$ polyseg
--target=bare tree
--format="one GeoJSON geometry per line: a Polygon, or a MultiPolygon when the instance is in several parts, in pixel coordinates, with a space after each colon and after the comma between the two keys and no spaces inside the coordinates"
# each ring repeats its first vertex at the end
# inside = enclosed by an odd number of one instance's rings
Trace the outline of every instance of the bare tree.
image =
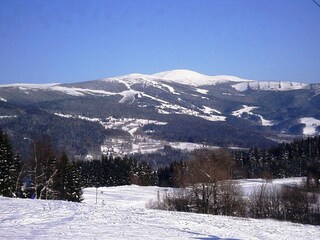
{"type": "Polygon", "coordinates": [[[245,216],[246,212],[245,206],[245,202],[243,199],[243,192],[240,186],[235,182],[230,180],[227,180],[220,183],[219,188],[218,202],[219,206],[219,214],[223,215],[234,216],[245,216]]]}
{"type": "Polygon", "coordinates": [[[223,180],[229,179],[231,175],[231,168],[233,165],[232,157],[229,154],[222,150],[218,150],[214,151],[210,150],[197,150],[192,153],[191,161],[187,162],[185,169],[180,170],[180,177],[184,186],[189,186],[193,189],[193,193],[196,201],[198,212],[205,213],[209,213],[218,214],[218,194],[219,182],[223,180]],[[185,173],[183,176],[181,173],[185,173]]]}

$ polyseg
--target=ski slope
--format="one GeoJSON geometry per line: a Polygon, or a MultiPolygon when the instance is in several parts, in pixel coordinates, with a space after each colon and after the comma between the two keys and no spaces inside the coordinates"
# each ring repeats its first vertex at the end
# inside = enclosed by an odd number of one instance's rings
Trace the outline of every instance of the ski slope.
{"type": "MultiPolygon", "coordinates": [[[[87,188],[84,192],[84,201],[80,203],[24,199],[13,199],[0,197],[0,239],[100,239],[212,239],[216,240],[223,239],[300,239],[319,239],[320,233],[320,227],[316,226],[297,224],[272,220],[263,220],[249,219],[188,213],[162,211],[147,209],[146,205],[150,199],[157,199],[157,192],[163,193],[167,189],[155,187],[121,186],[122,187],[98,188],[87,188]],[[98,197],[96,202],[96,192],[98,197]]],[[[259,184],[259,180],[255,180],[255,185],[259,184]]]]}

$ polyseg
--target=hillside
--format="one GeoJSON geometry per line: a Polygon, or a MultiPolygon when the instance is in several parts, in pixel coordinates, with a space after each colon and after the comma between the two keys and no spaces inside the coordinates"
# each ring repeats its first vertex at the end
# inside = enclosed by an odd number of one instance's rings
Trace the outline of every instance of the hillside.
{"type": "Polygon", "coordinates": [[[24,138],[38,139],[41,135],[49,135],[56,149],[64,149],[74,156],[100,156],[101,153],[119,155],[155,151],[167,145],[175,147],[193,144],[192,149],[202,146],[239,148],[272,146],[280,142],[318,134],[320,129],[320,85],[289,82],[259,81],[249,80],[231,76],[209,76],[187,70],[175,70],[149,75],[136,73],[122,76],[69,84],[18,84],[0,85],[0,126],[9,133],[16,149],[22,149],[22,155],[26,154],[31,145],[24,138]]]}
{"type": "MultiPolygon", "coordinates": [[[[14,199],[0,197],[0,239],[109,239],[278,239],[318,239],[320,232],[320,228],[316,226],[289,223],[270,220],[259,220],[176,212],[171,212],[146,209],[146,205],[150,199],[156,199],[157,191],[164,192],[164,188],[150,187],[124,186],[120,187],[98,188],[98,204],[96,204],[96,188],[84,189],[84,203],[77,203],[58,201],[51,201],[24,199],[14,199]]],[[[242,184],[247,191],[262,183],[258,180],[245,182],[243,179],[242,184]]],[[[274,184],[285,184],[296,180],[277,180],[274,184]]]]}

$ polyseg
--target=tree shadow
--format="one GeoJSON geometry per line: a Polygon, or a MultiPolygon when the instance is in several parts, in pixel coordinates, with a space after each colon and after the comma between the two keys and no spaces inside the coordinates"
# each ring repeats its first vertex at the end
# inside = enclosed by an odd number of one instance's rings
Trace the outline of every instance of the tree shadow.
{"type": "Polygon", "coordinates": [[[231,238],[222,238],[212,235],[211,235],[207,237],[196,237],[192,239],[205,240],[239,240],[241,239],[231,238]]]}
{"type": "Polygon", "coordinates": [[[199,235],[199,237],[192,237],[192,239],[205,240],[240,240],[242,239],[234,238],[221,238],[217,236],[212,235],[204,236],[203,236],[204,234],[197,232],[186,230],[178,230],[185,233],[188,233],[194,235],[199,235]]]}

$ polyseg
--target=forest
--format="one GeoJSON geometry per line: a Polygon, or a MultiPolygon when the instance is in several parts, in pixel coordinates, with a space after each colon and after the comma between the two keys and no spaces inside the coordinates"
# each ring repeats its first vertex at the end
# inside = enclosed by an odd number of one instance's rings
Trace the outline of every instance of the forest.
{"type": "Polygon", "coordinates": [[[30,143],[32,155],[30,159],[22,161],[19,155],[13,152],[11,143],[7,134],[0,129],[0,195],[8,197],[61,200],[82,202],[82,188],[87,187],[94,187],[128,185],[133,184],[146,186],[150,185],[175,188],[171,195],[166,196],[157,203],[157,208],[209,214],[261,218],[272,218],[312,224],[320,224],[319,186],[320,168],[320,136],[311,138],[296,140],[290,143],[283,143],[271,148],[256,148],[235,151],[199,149],[187,154],[179,154],[166,147],[166,152],[177,157],[177,161],[173,161],[169,164],[156,167],[145,161],[140,155],[120,157],[103,156],[99,159],[74,161],[70,160],[66,152],[54,150],[48,136],[43,136],[37,140],[27,139],[30,143]],[[267,183],[248,196],[244,196],[239,185],[234,180],[245,178],[264,178],[267,183]],[[271,188],[268,184],[274,178],[284,178],[287,177],[306,177],[303,186],[287,187],[280,190],[271,188]]]}

